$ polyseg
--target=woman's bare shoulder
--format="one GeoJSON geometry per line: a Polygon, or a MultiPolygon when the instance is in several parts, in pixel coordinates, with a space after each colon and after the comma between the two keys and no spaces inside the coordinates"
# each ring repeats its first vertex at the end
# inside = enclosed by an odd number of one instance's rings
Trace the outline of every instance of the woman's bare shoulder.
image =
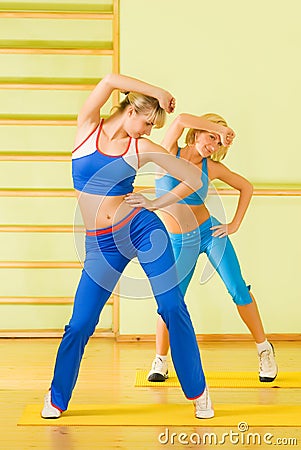
{"type": "Polygon", "coordinates": [[[221,170],[226,167],[222,164],[223,163],[217,161],[213,161],[211,158],[207,158],[207,162],[208,176],[210,180],[212,180],[220,177],[221,170]]]}

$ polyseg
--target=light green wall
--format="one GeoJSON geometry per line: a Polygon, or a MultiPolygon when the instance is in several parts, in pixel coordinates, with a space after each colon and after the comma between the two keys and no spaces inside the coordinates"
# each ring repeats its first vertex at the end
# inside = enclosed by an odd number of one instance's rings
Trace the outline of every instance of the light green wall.
{"type": "Polygon", "coordinates": [[[11,151],[49,151],[64,152],[69,151],[71,153],[75,132],[75,126],[57,126],[53,127],[47,126],[28,126],[8,125],[10,126],[3,125],[1,128],[0,152],[11,151]]]}
{"type": "Polygon", "coordinates": [[[108,41],[112,39],[112,29],[110,21],[103,21],[99,27],[99,20],[90,20],[87,25],[87,21],[79,20],[46,19],[38,21],[34,19],[13,18],[8,21],[6,18],[0,18],[0,39],[8,39],[12,29],[14,30],[13,39],[16,40],[22,39],[23,40],[44,40],[89,41],[108,41]]]}
{"type": "Polygon", "coordinates": [[[26,197],[22,198],[18,197],[0,197],[0,211],[1,223],[6,225],[13,224],[27,224],[50,225],[60,224],[61,225],[69,225],[73,223],[76,209],[76,198],[58,198],[26,197]]]}
{"type": "Polygon", "coordinates": [[[1,76],[6,77],[15,77],[19,76],[28,77],[47,77],[52,76],[56,78],[64,77],[75,78],[85,77],[89,78],[100,77],[111,70],[111,56],[103,56],[100,62],[100,58],[93,55],[68,55],[68,59],[65,55],[45,55],[41,54],[37,55],[30,55],[30,59],[27,55],[21,54],[0,54],[1,70],[1,76]],[[19,69],[22,68],[22,73],[19,69]]]}
{"type": "MultiPolygon", "coordinates": [[[[108,56],[82,55],[22,54],[0,54],[0,78],[30,78],[34,79],[53,78],[73,79],[78,78],[100,78],[112,70],[112,57],[108,56]]],[[[0,40],[24,40],[108,41],[112,39],[111,21],[86,20],[36,19],[8,19],[0,18],[0,40]]],[[[1,261],[76,261],[83,258],[83,237],[66,233],[0,233],[1,261]]],[[[81,269],[0,269],[0,297],[28,296],[55,297],[74,296],[81,269]]],[[[70,225],[80,223],[74,198],[6,197],[0,196],[0,224],[7,225],[19,224],[36,225],[70,225]]],[[[89,92],[85,90],[40,90],[0,89],[0,116],[17,114],[30,115],[76,115],[89,92]]],[[[0,152],[14,151],[51,152],[71,152],[73,147],[75,126],[31,126],[1,125],[0,152]]],[[[0,188],[68,188],[72,187],[70,162],[2,162],[0,164],[0,188]]],[[[70,315],[71,307],[67,305],[0,305],[0,329],[62,329],[70,315]]],[[[100,324],[101,328],[112,328],[112,308],[109,304],[104,309],[100,324]]],[[[63,3],[73,7],[77,3],[86,4],[80,0],[68,0],[63,3]]],[[[106,115],[112,106],[109,101],[103,111],[106,115]]],[[[102,0],[101,4],[111,4],[111,0],[102,0]]],[[[99,5],[99,1],[94,1],[95,5],[99,5]]],[[[62,2],[49,1],[54,4],[62,2]]]]}
{"type": "MultiPolygon", "coordinates": [[[[86,91],[56,91],[30,90],[24,91],[20,96],[20,90],[9,90],[11,91],[0,90],[0,101],[2,105],[2,114],[12,114],[17,112],[19,114],[32,114],[51,115],[55,114],[66,115],[76,115],[88,95],[86,91]]],[[[103,108],[103,114],[108,114],[112,106],[110,102],[103,108]]]]}
{"type": "Polygon", "coordinates": [[[72,188],[71,161],[71,156],[69,161],[57,163],[59,162],[42,162],[6,161],[1,162],[1,169],[3,169],[1,177],[1,187],[22,188],[32,187],[41,188],[72,188]]]}
{"type": "MultiPolygon", "coordinates": [[[[72,310],[72,305],[62,305],[58,306],[50,305],[16,305],[12,306],[6,305],[0,305],[0,329],[7,329],[7,323],[10,324],[9,330],[22,330],[26,329],[35,330],[63,330],[66,323],[68,323],[72,310]]],[[[108,305],[104,309],[97,327],[98,328],[109,330],[112,328],[112,306],[108,305]]]]}
{"type": "Polygon", "coordinates": [[[271,0],[246,2],[241,0],[215,1],[188,0],[184,2],[177,0],[153,0],[147,3],[136,0],[121,0],[121,22],[120,26],[121,44],[121,71],[161,85],[172,92],[177,100],[176,112],[188,112],[199,114],[210,111],[218,112],[224,116],[238,134],[226,163],[256,182],[300,182],[300,172],[301,154],[295,132],[299,128],[300,106],[300,65],[299,56],[300,30],[299,21],[301,6],[299,0],[290,0],[283,2],[271,0]]]}
{"type": "MultiPolygon", "coordinates": [[[[208,2],[197,0],[178,1],[172,0],[145,2],[137,0],[121,0],[121,72],[161,85],[172,92],[177,100],[176,112],[190,112],[196,114],[212,111],[222,114],[238,134],[224,164],[248,178],[254,183],[280,185],[300,185],[300,172],[301,154],[295,130],[299,130],[300,104],[300,73],[299,52],[301,3],[297,0],[282,2],[256,0],[250,3],[235,0],[208,2]]],[[[240,230],[232,239],[238,253],[246,280],[251,283],[268,332],[290,333],[300,331],[301,300],[298,284],[301,254],[300,242],[297,231],[301,224],[301,199],[288,197],[258,197],[253,199],[250,209],[240,230]]],[[[234,306],[217,275],[201,286],[198,281],[205,260],[201,257],[186,297],[197,333],[243,333],[247,331],[239,319],[234,306]]],[[[156,308],[153,300],[124,298],[121,304],[121,334],[155,333],[156,308]]],[[[222,197],[229,220],[234,210],[237,198],[222,197]]],[[[153,137],[158,141],[163,137],[164,129],[153,132],[153,137]]],[[[138,184],[144,184],[141,178],[138,184]]]]}
{"type": "MultiPolygon", "coordinates": [[[[300,185],[301,154],[298,143],[300,91],[299,49],[300,35],[299,19],[301,10],[300,0],[281,2],[255,0],[248,4],[239,0],[207,2],[199,0],[188,0],[184,3],[177,0],[120,0],[120,71],[162,86],[171,91],[177,98],[176,114],[183,111],[199,114],[213,110],[225,116],[238,135],[226,159],[226,164],[255,183],[281,185],[300,185]]],[[[301,253],[298,232],[301,224],[300,197],[255,197],[242,227],[233,238],[246,280],[251,283],[260,308],[267,331],[283,333],[299,332],[300,300],[298,281],[301,253]]],[[[0,77],[53,77],[58,78],[101,77],[111,70],[111,58],[107,56],[49,55],[0,55],[0,77]]],[[[246,332],[224,287],[216,275],[202,286],[197,282],[205,260],[201,258],[187,295],[187,301],[197,333],[239,333],[246,332]]],[[[80,269],[52,269],[45,270],[0,269],[0,296],[73,296],[80,276],[80,269]]],[[[129,265],[121,281],[120,334],[155,333],[156,307],[141,269],[135,261],[129,265]],[[134,294],[140,289],[142,298],[134,299],[128,294],[129,284],[134,294]]],[[[8,198],[0,197],[0,223],[5,224],[70,224],[79,222],[74,198],[8,198]]],[[[36,235],[23,233],[15,237],[4,232],[0,236],[1,260],[76,260],[77,256],[72,237],[61,233],[36,235]]],[[[0,89],[0,113],[47,114],[76,114],[88,91],[25,91],[0,89]]],[[[0,151],[49,151],[64,152],[72,150],[75,126],[1,126],[0,151]]],[[[1,178],[0,187],[71,187],[71,168],[68,162],[46,163],[25,162],[21,163],[0,162],[1,178]]],[[[70,21],[66,27],[59,20],[52,23],[28,20],[11,22],[2,18],[0,38],[48,38],[53,25],[57,26],[57,39],[109,39],[110,33],[106,24],[87,21],[77,34],[77,23],[70,21]]],[[[1,305],[0,310],[0,328],[62,328],[70,312],[70,306],[13,306],[1,305]]],[[[137,185],[153,184],[152,166],[147,166],[137,180],[137,185]]],[[[221,197],[229,220],[235,208],[236,197],[221,197]]],[[[106,307],[102,322],[106,328],[112,322],[111,307],[106,307]]],[[[165,130],[153,130],[153,139],[159,142],[165,130]]],[[[216,206],[210,199],[209,204],[215,212],[216,206]]],[[[167,124],[174,117],[168,116],[167,124]]]]}
{"type": "Polygon", "coordinates": [[[26,233],[26,236],[22,233],[12,233],[0,233],[0,241],[1,255],[2,259],[6,261],[15,260],[17,253],[19,262],[28,260],[35,261],[77,261],[77,253],[73,233],[26,233]]]}
{"type": "MultiPolygon", "coordinates": [[[[76,287],[80,278],[80,269],[34,269],[30,268],[24,269],[18,268],[14,269],[8,268],[2,268],[0,272],[1,296],[8,297],[6,296],[15,297],[21,296],[38,297],[66,297],[73,296],[75,293],[76,287]]],[[[27,317],[23,314],[24,322],[24,328],[26,328],[27,317]]]]}

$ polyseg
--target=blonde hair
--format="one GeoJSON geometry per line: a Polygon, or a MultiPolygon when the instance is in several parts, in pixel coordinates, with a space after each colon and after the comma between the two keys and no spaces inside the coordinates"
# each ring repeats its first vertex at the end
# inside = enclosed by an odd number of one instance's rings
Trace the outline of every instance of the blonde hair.
{"type": "MultiPolygon", "coordinates": [[[[227,127],[228,125],[225,119],[219,115],[214,113],[208,113],[201,116],[201,117],[206,119],[210,121],[224,126],[227,127]]],[[[224,159],[228,151],[229,147],[228,147],[221,145],[218,150],[213,153],[210,157],[213,161],[220,161],[224,159]]],[[[189,130],[186,135],[185,142],[188,145],[193,145],[195,142],[196,133],[203,130],[193,129],[189,129],[189,130]]]]}
{"type": "Polygon", "coordinates": [[[119,112],[123,112],[127,106],[133,106],[134,110],[137,114],[142,114],[147,116],[149,121],[154,124],[154,128],[160,128],[164,126],[166,118],[166,113],[164,109],[160,107],[159,101],[153,97],[147,96],[143,94],[135,92],[128,92],[125,98],[119,105],[115,107],[119,112]]]}

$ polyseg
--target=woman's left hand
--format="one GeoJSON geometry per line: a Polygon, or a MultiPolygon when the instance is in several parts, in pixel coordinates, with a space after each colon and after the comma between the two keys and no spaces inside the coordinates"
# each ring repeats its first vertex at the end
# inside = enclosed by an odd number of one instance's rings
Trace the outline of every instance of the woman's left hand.
{"type": "Polygon", "coordinates": [[[213,237],[217,237],[222,238],[226,236],[235,233],[237,230],[239,228],[232,223],[228,223],[230,224],[223,224],[211,227],[210,229],[213,230],[215,230],[212,234],[213,237]]]}
{"type": "Polygon", "coordinates": [[[162,108],[168,113],[173,113],[175,109],[175,103],[176,101],[172,94],[162,89],[160,92],[160,96],[159,94],[158,99],[161,108],[162,108]]]}
{"type": "Polygon", "coordinates": [[[128,193],[124,198],[126,203],[130,205],[130,206],[134,208],[139,207],[144,208],[151,211],[156,209],[154,205],[152,200],[150,200],[143,195],[139,193],[128,193]]]}

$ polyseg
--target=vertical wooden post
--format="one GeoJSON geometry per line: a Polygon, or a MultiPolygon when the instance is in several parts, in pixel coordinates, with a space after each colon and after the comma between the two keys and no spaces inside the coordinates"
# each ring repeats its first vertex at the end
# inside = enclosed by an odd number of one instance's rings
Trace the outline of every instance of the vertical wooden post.
{"type": "MultiPolygon", "coordinates": [[[[120,69],[119,64],[119,0],[113,0],[113,20],[112,24],[113,30],[112,29],[113,35],[113,56],[112,67],[113,73],[117,73],[118,74],[120,69]]],[[[116,91],[113,94],[113,106],[116,106],[119,102],[119,93],[120,92],[116,91]]]]}

